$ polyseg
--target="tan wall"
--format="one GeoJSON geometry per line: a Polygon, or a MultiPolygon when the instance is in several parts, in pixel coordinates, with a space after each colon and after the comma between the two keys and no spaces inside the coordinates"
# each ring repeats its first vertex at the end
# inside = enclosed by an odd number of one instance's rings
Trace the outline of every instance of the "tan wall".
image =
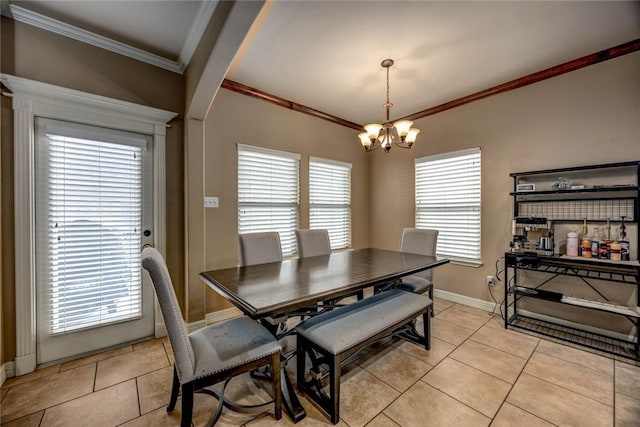
{"type": "MultiPolygon", "coordinates": [[[[204,153],[188,153],[189,158],[197,159],[199,155],[204,162],[204,191],[207,196],[219,196],[219,209],[205,209],[204,233],[205,239],[205,268],[210,269],[237,266],[237,163],[236,144],[240,143],[293,152],[301,154],[300,171],[300,227],[308,228],[308,157],[314,156],[352,163],[352,191],[353,247],[365,247],[369,245],[368,173],[367,158],[358,143],[353,130],[226,90],[220,90],[205,123],[205,140],[204,153]]],[[[228,306],[211,291],[205,291],[205,285],[193,282],[194,278],[189,283],[190,321],[202,319],[203,309],[209,312],[228,306]],[[206,293],[206,307],[201,304],[206,293]]],[[[202,196],[189,202],[188,210],[201,210],[202,196]]]]}
{"type": "MultiPolygon", "coordinates": [[[[395,150],[390,156],[375,153],[371,158],[371,244],[378,247],[397,249],[402,228],[414,225],[414,158],[473,147],[482,147],[482,267],[476,268],[454,265],[442,266],[436,273],[436,288],[484,300],[491,300],[484,282],[487,274],[495,275],[494,264],[507,250],[510,237],[509,221],[512,215],[512,202],[509,196],[513,183],[508,173],[514,172],[634,160],[640,160],[640,53],[635,53],[419,120],[415,123],[422,131],[414,150],[408,151],[395,150]]],[[[608,284],[608,289],[616,293],[625,287],[608,284]]],[[[598,323],[606,324],[610,319],[598,323]]]]}
{"type": "MultiPolygon", "coordinates": [[[[8,74],[140,104],[168,110],[184,114],[184,80],[182,76],[120,55],[60,36],[2,17],[1,50],[2,54],[1,71],[8,74]]],[[[176,285],[179,300],[184,301],[184,270],[183,155],[183,123],[180,117],[172,122],[166,138],[167,198],[167,263],[176,285]]],[[[12,360],[15,354],[15,310],[14,306],[13,247],[14,242],[13,215],[4,214],[2,219],[3,309],[3,361],[12,360]]],[[[13,138],[11,130],[12,113],[10,103],[2,99],[2,212],[13,213],[13,138]]]]}

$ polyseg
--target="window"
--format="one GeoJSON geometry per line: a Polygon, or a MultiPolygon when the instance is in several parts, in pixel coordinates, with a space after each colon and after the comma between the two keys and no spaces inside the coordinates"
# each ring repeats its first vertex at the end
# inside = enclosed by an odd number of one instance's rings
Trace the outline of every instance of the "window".
{"type": "Polygon", "coordinates": [[[332,250],[351,247],[351,164],[311,157],[309,167],[310,209],[310,228],[314,229],[321,228],[328,230],[332,250]]]}
{"type": "Polygon", "coordinates": [[[416,173],[415,177],[416,205],[416,227],[438,229],[439,234],[436,254],[478,266],[481,261],[481,233],[480,212],[481,190],[481,160],[479,148],[470,149],[415,159],[416,173]]]}
{"type": "Polygon", "coordinates": [[[283,256],[289,256],[296,253],[295,230],[298,226],[299,194],[299,155],[285,152],[238,144],[238,232],[243,233],[269,231],[276,231],[280,233],[283,256]]]}
{"type": "Polygon", "coordinates": [[[40,319],[51,335],[142,317],[142,282],[139,251],[142,239],[143,203],[143,153],[148,149],[146,136],[90,126],[38,118],[37,123],[36,177],[37,259],[39,277],[38,288],[44,299],[45,314],[40,319]]]}

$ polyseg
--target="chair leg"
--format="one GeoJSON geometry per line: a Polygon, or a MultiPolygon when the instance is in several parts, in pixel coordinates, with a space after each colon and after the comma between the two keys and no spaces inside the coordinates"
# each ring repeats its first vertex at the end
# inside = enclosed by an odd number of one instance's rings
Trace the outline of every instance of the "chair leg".
{"type": "Polygon", "coordinates": [[[423,330],[425,350],[430,350],[431,346],[431,318],[433,315],[433,306],[431,305],[428,309],[423,315],[423,325],[424,331],[423,330]]]}
{"type": "Polygon", "coordinates": [[[168,405],[166,409],[167,412],[172,412],[175,408],[179,392],[180,386],[179,380],[176,368],[174,365],[173,376],[172,387],[171,391],[170,400],[168,405]]]}
{"type": "Polygon", "coordinates": [[[181,423],[181,427],[191,427],[192,416],[193,412],[194,388],[193,382],[182,385],[182,402],[181,423]]]}
{"type": "Polygon", "coordinates": [[[429,290],[428,292],[430,300],[431,298],[432,304],[431,313],[431,317],[434,317],[435,315],[433,293],[433,285],[432,283],[430,287],[429,285],[429,290]]]}
{"type": "Polygon", "coordinates": [[[280,352],[273,354],[271,364],[272,378],[274,401],[274,413],[276,421],[282,419],[282,396],[281,375],[280,356],[280,352]]]}

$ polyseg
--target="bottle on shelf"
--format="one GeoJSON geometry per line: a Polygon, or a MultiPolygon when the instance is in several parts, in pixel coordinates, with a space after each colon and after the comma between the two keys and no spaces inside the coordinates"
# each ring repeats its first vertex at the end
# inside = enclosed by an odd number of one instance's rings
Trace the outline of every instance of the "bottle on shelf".
{"type": "Polygon", "coordinates": [[[577,257],[578,255],[578,234],[575,232],[569,232],[567,234],[566,255],[568,256],[577,257]]]}
{"type": "Polygon", "coordinates": [[[626,237],[626,227],[624,223],[625,216],[621,216],[621,223],[619,232],[620,234],[619,240],[620,248],[620,255],[622,261],[630,261],[629,242],[626,237]]]}
{"type": "Polygon", "coordinates": [[[592,250],[592,257],[594,258],[598,258],[599,244],[601,237],[600,227],[596,226],[595,225],[593,235],[591,240],[592,250]]]}
{"type": "Polygon", "coordinates": [[[585,240],[586,238],[588,241],[588,248],[591,249],[590,240],[588,240],[588,235],[587,218],[583,218],[583,223],[582,228],[578,236],[579,241],[578,246],[578,256],[581,256],[588,257],[583,255],[584,248],[586,247],[587,243],[585,240]]]}

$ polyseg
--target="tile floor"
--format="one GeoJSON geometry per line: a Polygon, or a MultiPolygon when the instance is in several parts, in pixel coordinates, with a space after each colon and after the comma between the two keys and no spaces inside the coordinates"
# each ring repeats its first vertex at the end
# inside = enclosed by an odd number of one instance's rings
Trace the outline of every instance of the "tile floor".
{"type": "MultiPolygon", "coordinates": [[[[503,328],[500,319],[480,310],[436,299],[437,314],[432,325],[433,343],[431,352],[403,340],[390,339],[372,348],[354,364],[343,370],[340,426],[450,426],[454,427],[477,426],[610,426],[623,427],[640,426],[640,367],[564,345],[503,328]]],[[[172,375],[172,353],[166,338],[144,342],[38,370],[32,374],[7,380],[1,389],[0,418],[3,426],[179,426],[179,408],[171,414],[165,412],[172,375]]],[[[268,385],[243,376],[231,382],[227,392],[232,399],[249,403],[269,400],[268,385]]],[[[255,426],[294,425],[286,416],[276,422],[270,413],[248,415],[224,411],[219,426],[255,426]]],[[[204,425],[215,402],[210,396],[198,395],[195,400],[194,426],[204,425]]],[[[330,425],[307,399],[301,398],[308,414],[299,426],[330,425]]],[[[288,367],[292,380],[294,363],[288,367]]]]}

